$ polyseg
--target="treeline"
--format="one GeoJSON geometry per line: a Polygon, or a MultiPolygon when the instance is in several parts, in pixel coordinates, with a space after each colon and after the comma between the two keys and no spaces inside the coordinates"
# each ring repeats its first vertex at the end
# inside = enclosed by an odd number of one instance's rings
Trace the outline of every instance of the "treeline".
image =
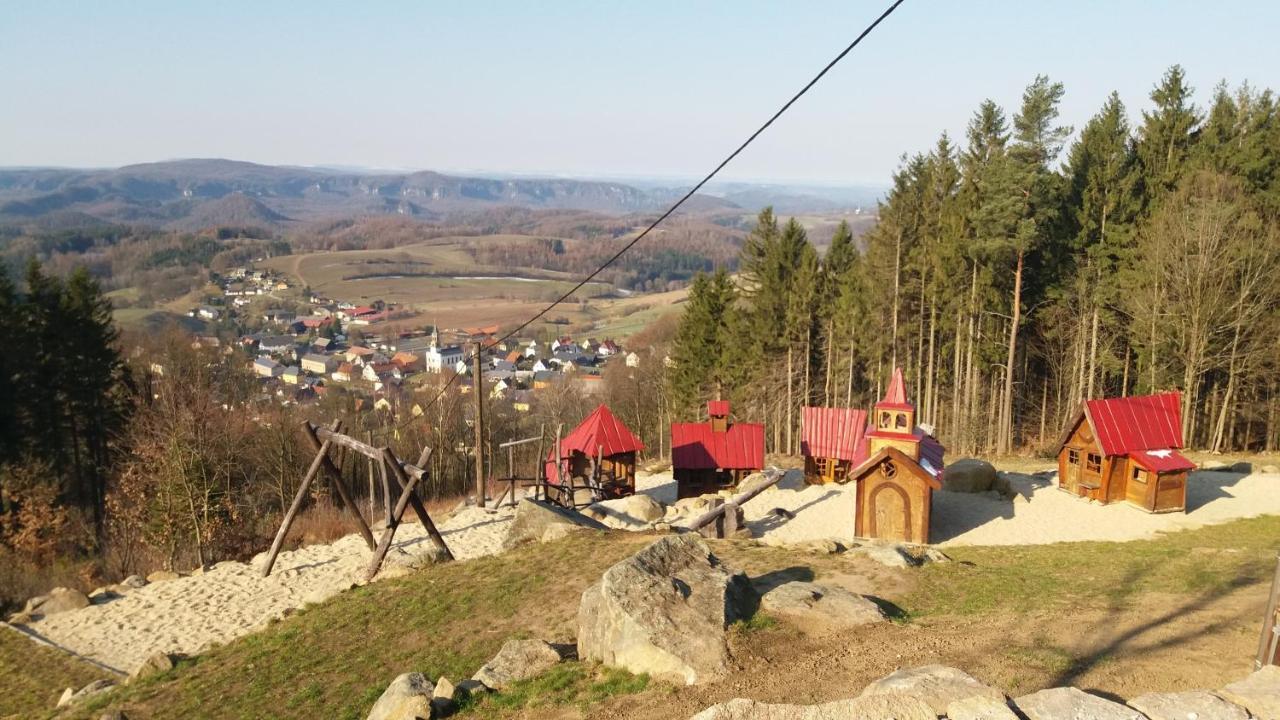
{"type": "Polygon", "coordinates": [[[1280,299],[1275,278],[1280,269],[1280,119],[1272,92],[1218,85],[1205,112],[1197,107],[1182,68],[1173,66],[1151,92],[1152,108],[1133,124],[1119,96],[1112,94],[1066,149],[1073,130],[1058,121],[1063,85],[1037,76],[1011,118],[990,99],[979,104],[960,146],[944,133],[930,151],[905,158],[859,253],[842,230],[821,259],[794,220],[781,226],[765,211],[743,250],[739,282],[720,274],[696,281],[677,339],[668,386],[679,413],[693,414],[701,400],[718,393],[739,400],[740,415],[770,421],[774,449],[796,449],[798,407],[805,403],[866,406],[875,400],[893,366],[904,366],[920,413],[957,452],[1004,452],[1052,443],[1069,413],[1085,398],[1180,389],[1187,443],[1212,450],[1274,450],[1279,439],[1280,299]]]}

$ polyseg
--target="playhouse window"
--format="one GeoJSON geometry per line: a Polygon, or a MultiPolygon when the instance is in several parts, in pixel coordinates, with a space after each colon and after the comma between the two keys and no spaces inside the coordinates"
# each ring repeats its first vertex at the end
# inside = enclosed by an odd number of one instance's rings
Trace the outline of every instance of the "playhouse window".
{"type": "Polygon", "coordinates": [[[1074,449],[1068,449],[1068,463],[1072,465],[1079,465],[1080,463],[1079,451],[1074,449]]]}
{"type": "Polygon", "coordinates": [[[906,428],[907,424],[907,418],[905,413],[896,413],[895,428],[906,428]]]}
{"type": "Polygon", "coordinates": [[[886,412],[882,412],[880,418],[880,426],[883,428],[888,428],[890,425],[890,413],[886,412]]]}
{"type": "Polygon", "coordinates": [[[1145,474],[1141,468],[1135,467],[1132,471],[1132,478],[1135,482],[1142,483],[1146,484],[1146,479],[1145,474]]]}
{"type": "Polygon", "coordinates": [[[1101,456],[1093,453],[1088,453],[1086,460],[1086,471],[1098,473],[1101,471],[1101,456]]]}

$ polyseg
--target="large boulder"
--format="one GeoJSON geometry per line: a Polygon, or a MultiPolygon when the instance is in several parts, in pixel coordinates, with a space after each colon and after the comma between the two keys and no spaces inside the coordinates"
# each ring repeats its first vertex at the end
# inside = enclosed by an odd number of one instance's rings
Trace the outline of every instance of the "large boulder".
{"type": "Polygon", "coordinates": [[[583,513],[611,528],[629,530],[644,529],[666,516],[666,507],[645,494],[634,494],[626,497],[598,502],[584,509],[583,513]]]}
{"type": "Polygon", "coordinates": [[[516,682],[536,677],[557,664],[563,659],[560,654],[552,645],[540,640],[520,640],[512,639],[505,643],[498,654],[483,666],[471,678],[482,683],[487,687],[499,691],[505,690],[516,682]]]}
{"type": "Polygon", "coordinates": [[[404,673],[394,679],[371,708],[366,720],[429,720],[433,717],[431,704],[434,688],[432,684],[422,673],[404,673]]]}
{"type": "Polygon", "coordinates": [[[1266,464],[1268,465],[1263,465],[1259,468],[1259,472],[1265,474],[1280,474],[1280,466],[1272,464],[1266,464]]]}
{"type": "Polygon", "coordinates": [[[1029,720],[1079,720],[1085,718],[1092,720],[1144,720],[1142,713],[1124,705],[1087,693],[1075,688],[1052,688],[1014,699],[1014,706],[1029,720]]]}
{"type": "Polygon", "coordinates": [[[111,691],[115,686],[115,682],[107,679],[98,679],[77,690],[66,688],[57,703],[56,707],[61,708],[78,704],[92,697],[111,691]]]}
{"type": "Polygon", "coordinates": [[[690,534],[667,536],[607,570],[600,580],[583,592],[578,613],[578,657],[687,684],[721,676],[729,670],[730,660],[726,629],[734,621],[748,618],[755,610],[759,598],[744,573],[723,566],[700,537],[690,534]]]}
{"type": "Polygon", "coordinates": [[[1254,716],[1260,718],[1280,718],[1280,667],[1269,665],[1256,671],[1243,680],[1225,686],[1218,693],[1221,697],[1245,708],[1254,716]]]}
{"type": "Polygon", "coordinates": [[[689,720],[937,720],[937,715],[924,701],[905,695],[888,694],[841,700],[815,705],[769,704],[747,699],[736,699],[712,706],[694,716],[689,720]]]}
{"type": "Polygon", "coordinates": [[[89,606],[91,602],[88,596],[77,590],[58,586],[45,595],[39,596],[29,599],[24,608],[24,612],[33,616],[43,616],[80,609],[89,606]]]}
{"type": "Polygon", "coordinates": [[[946,464],[942,479],[943,490],[951,492],[970,493],[981,493],[991,490],[997,481],[997,473],[993,465],[983,460],[965,458],[946,464]]]}
{"type": "Polygon", "coordinates": [[[1153,693],[1143,695],[1129,701],[1129,705],[1140,711],[1151,720],[1187,720],[1192,717],[1201,720],[1248,720],[1250,714],[1243,708],[1206,691],[1189,691],[1185,692],[1153,693]]]}
{"type": "Polygon", "coordinates": [[[586,529],[604,530],[608,528],[598,521],[574,511],[559,506],[536,500],[525,499],[519,503],[514,518],[509,526],[503,541],[503,549],[510,549],[528,543],[549,542],[586,529]]]}
{"type": "Polygon", "coordinates": [[[133,681],[156,675],[161,675],[174,669],[176,665],[174,656],[160,651],[151,655],[131,673],[129,680],[133,681]]]}
{"type": "Polygon", "coordinates": [[[961,670],[941,665],[929,665],[900,670],[869,684],[863,691],[862,696],[889,694],[904,694],[924,700],[939,716],[946,714],[949,705],[953,702],[975,697],[987,698],[999,702],[1006,701],[1003,693],[982,683],[961,670]]]}
{"type": "Polygon", "coordinates": [[[847,628],[885,620],[884,612],[876,603],[862,596],[837,587],[830,587],[809,582],[793,581],[781,585],[764,594],[761,599],[761,608],[770,612],[829,628],[847,628]]]}

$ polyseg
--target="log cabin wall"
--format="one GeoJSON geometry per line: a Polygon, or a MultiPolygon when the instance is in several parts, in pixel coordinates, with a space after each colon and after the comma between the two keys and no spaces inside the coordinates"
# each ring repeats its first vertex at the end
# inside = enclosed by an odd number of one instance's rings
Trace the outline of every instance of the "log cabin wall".
{"type": "Polygon", "coordinates": [[[1086,420],[1082,418],[1069,436],[1059,455],[1059,487],[1086,498],[1093,499],[1103,502],[1107,501],[1107,484],[1108,475],[1112,470],[1111,459],[1104,457],[1086,420]]]}

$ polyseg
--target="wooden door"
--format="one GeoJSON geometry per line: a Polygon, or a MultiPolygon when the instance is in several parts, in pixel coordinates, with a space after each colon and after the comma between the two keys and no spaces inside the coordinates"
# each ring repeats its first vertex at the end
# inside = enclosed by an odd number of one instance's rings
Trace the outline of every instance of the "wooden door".
{"type": "Polygon", "coordinates": [[[1073,450],[1068,450],[1066,465],[1066,471],[1064,487],[1074,492],[1078,490],[1079,485],[1080,467],[1080,462],[1079,451],[1073,450]]]}
{"type": "Polygon", "coordinates": [[[885,484],[874,489],[869,500],[869,512],[872,523],[870,535],[874,538],[896,541],[909,541],[909,503],[903,490],[895,485],[885,484]]]}

